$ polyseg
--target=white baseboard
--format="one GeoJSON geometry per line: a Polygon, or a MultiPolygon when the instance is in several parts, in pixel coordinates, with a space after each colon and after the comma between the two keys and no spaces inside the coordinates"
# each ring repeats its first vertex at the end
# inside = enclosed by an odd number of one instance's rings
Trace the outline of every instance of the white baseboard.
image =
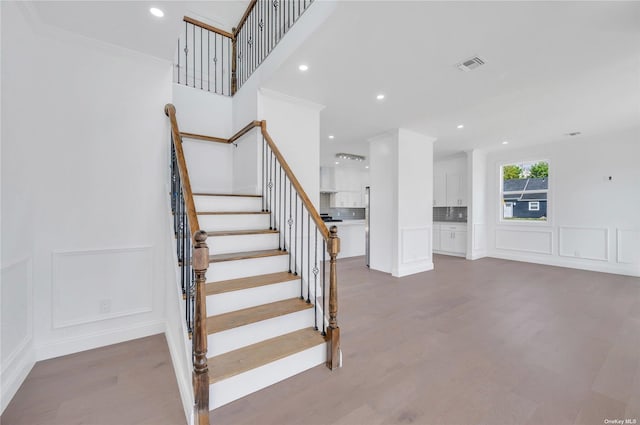
{"type": "Polygon", "coordinates": [[[17,352],[10,364],[3,365],[3,372],[0,378],[0,385],[1,391],[0,398],[1,407],[0,414],[4,411],[20,387],[35,364],[35,353],[33,347],[32,341],[30,338],[17,352]]]}
{"type": "Polygon", "coordinates": [[[631,266],[621,267],[620,265],[604,264],[592,264],[585,262],[574,262],[554,257],[542,258],[534,257],[527,255],[510,254],[492,252],[487,254],[487,257],[545,265],[569,268],[583,270],[622,275],[640,277],[640,266],[631,266]]]}
{"type": "Polygon", "coordinates": [[[484,251],[478,251],[480,252],[475,252],[468,255],[467,256],[466,258],[469,260],[475,260],[487,257],[487,253],[484,251]]]}
{"type": "Polygon", "coordinates": [[[97,332],[91,334],[66,338],[42,345],[36,347],[36,358],[38,361],[66,355],[101,347],[157,334],[165,332],[165,320],[155,320],[97,332]]]}
{"type": "Polygon", "coordinates": [[[397,277],[402,277],[413,274],[429,271],[434,269],[434,262],[417,262],[409,264],[399,265],[398,268],[393,271],[392,276],[397,277]]]}

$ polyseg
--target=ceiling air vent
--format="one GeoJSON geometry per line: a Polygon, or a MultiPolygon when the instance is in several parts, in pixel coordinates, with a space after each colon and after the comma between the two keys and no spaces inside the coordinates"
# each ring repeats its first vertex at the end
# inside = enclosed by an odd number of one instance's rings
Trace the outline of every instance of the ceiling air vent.
{"type": "Polygon", "coordinates": [[[475,69],[485,64],[485,61],[479,57],[475,56],[460,63],[455,66],[459,69],[459,70],[467,72],[475,69]]]}

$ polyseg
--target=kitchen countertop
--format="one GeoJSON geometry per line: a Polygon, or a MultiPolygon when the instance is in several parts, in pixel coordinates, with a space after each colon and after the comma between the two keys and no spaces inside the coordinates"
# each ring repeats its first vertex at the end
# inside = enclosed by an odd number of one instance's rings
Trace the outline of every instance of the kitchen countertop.
{"type": "Polygon", "coordinates": [[[467,224],[467,220],[461,219],[452,219],[450,220],[434,220],[434,223],[443,223],[447,224],[448,223],[467,224]]]}
{"type": "Polygon", "coordinates": [[[330,225],[345,226],[362,225],[366,224],[364,219],[359,219],[361,220],[344,220],[341,222],[330,222],[326,223],[330,228],[330,225]]]}

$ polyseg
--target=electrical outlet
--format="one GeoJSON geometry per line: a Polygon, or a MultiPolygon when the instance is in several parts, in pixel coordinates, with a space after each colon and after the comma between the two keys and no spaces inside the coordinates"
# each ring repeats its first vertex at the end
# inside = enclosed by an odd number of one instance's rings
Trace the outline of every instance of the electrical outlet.
{"type": "Polygon", "coordinates": [[[100,301],[100,313],[102,314],[106,314],[111,312],[111,300],[109,299],[104,299],[100,301]]]}

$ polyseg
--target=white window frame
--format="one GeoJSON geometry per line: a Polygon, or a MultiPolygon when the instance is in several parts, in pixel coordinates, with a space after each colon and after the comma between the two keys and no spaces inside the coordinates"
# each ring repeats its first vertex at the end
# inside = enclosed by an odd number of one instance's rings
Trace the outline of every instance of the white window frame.
{"type": "Polygon", "coordinates": [[[540,201],[529,201],[528,210],[531,211],[539,211],[540,209],[540,201]],[[535,205],[535,209],[534,207],[535,205]]]}
{"type": "MultiPolygon", "coordinates": [[[[552,170],[552,161],[543,157],[529,160],[516,159],[506,160],[502,160],[497,163],[498,193],[497,224],[502,225],[515,226],[552,227],[552,214],[553,210],[552,185],[550,180],[546,191],[532,191],[527,193],[547,193],[546,220],[504,219],[504,194],[511,194],[515,192],[503,192],[503,167],[507,165],[515,165],[525,163],[530,163],[545,162],[549,165],[549,169],[552,170]]],[[[530,202],[526,200],[516,201],[508,202],[530,202]]],[[[553,177],[550,170],[550,177],[553,177]]]]}

